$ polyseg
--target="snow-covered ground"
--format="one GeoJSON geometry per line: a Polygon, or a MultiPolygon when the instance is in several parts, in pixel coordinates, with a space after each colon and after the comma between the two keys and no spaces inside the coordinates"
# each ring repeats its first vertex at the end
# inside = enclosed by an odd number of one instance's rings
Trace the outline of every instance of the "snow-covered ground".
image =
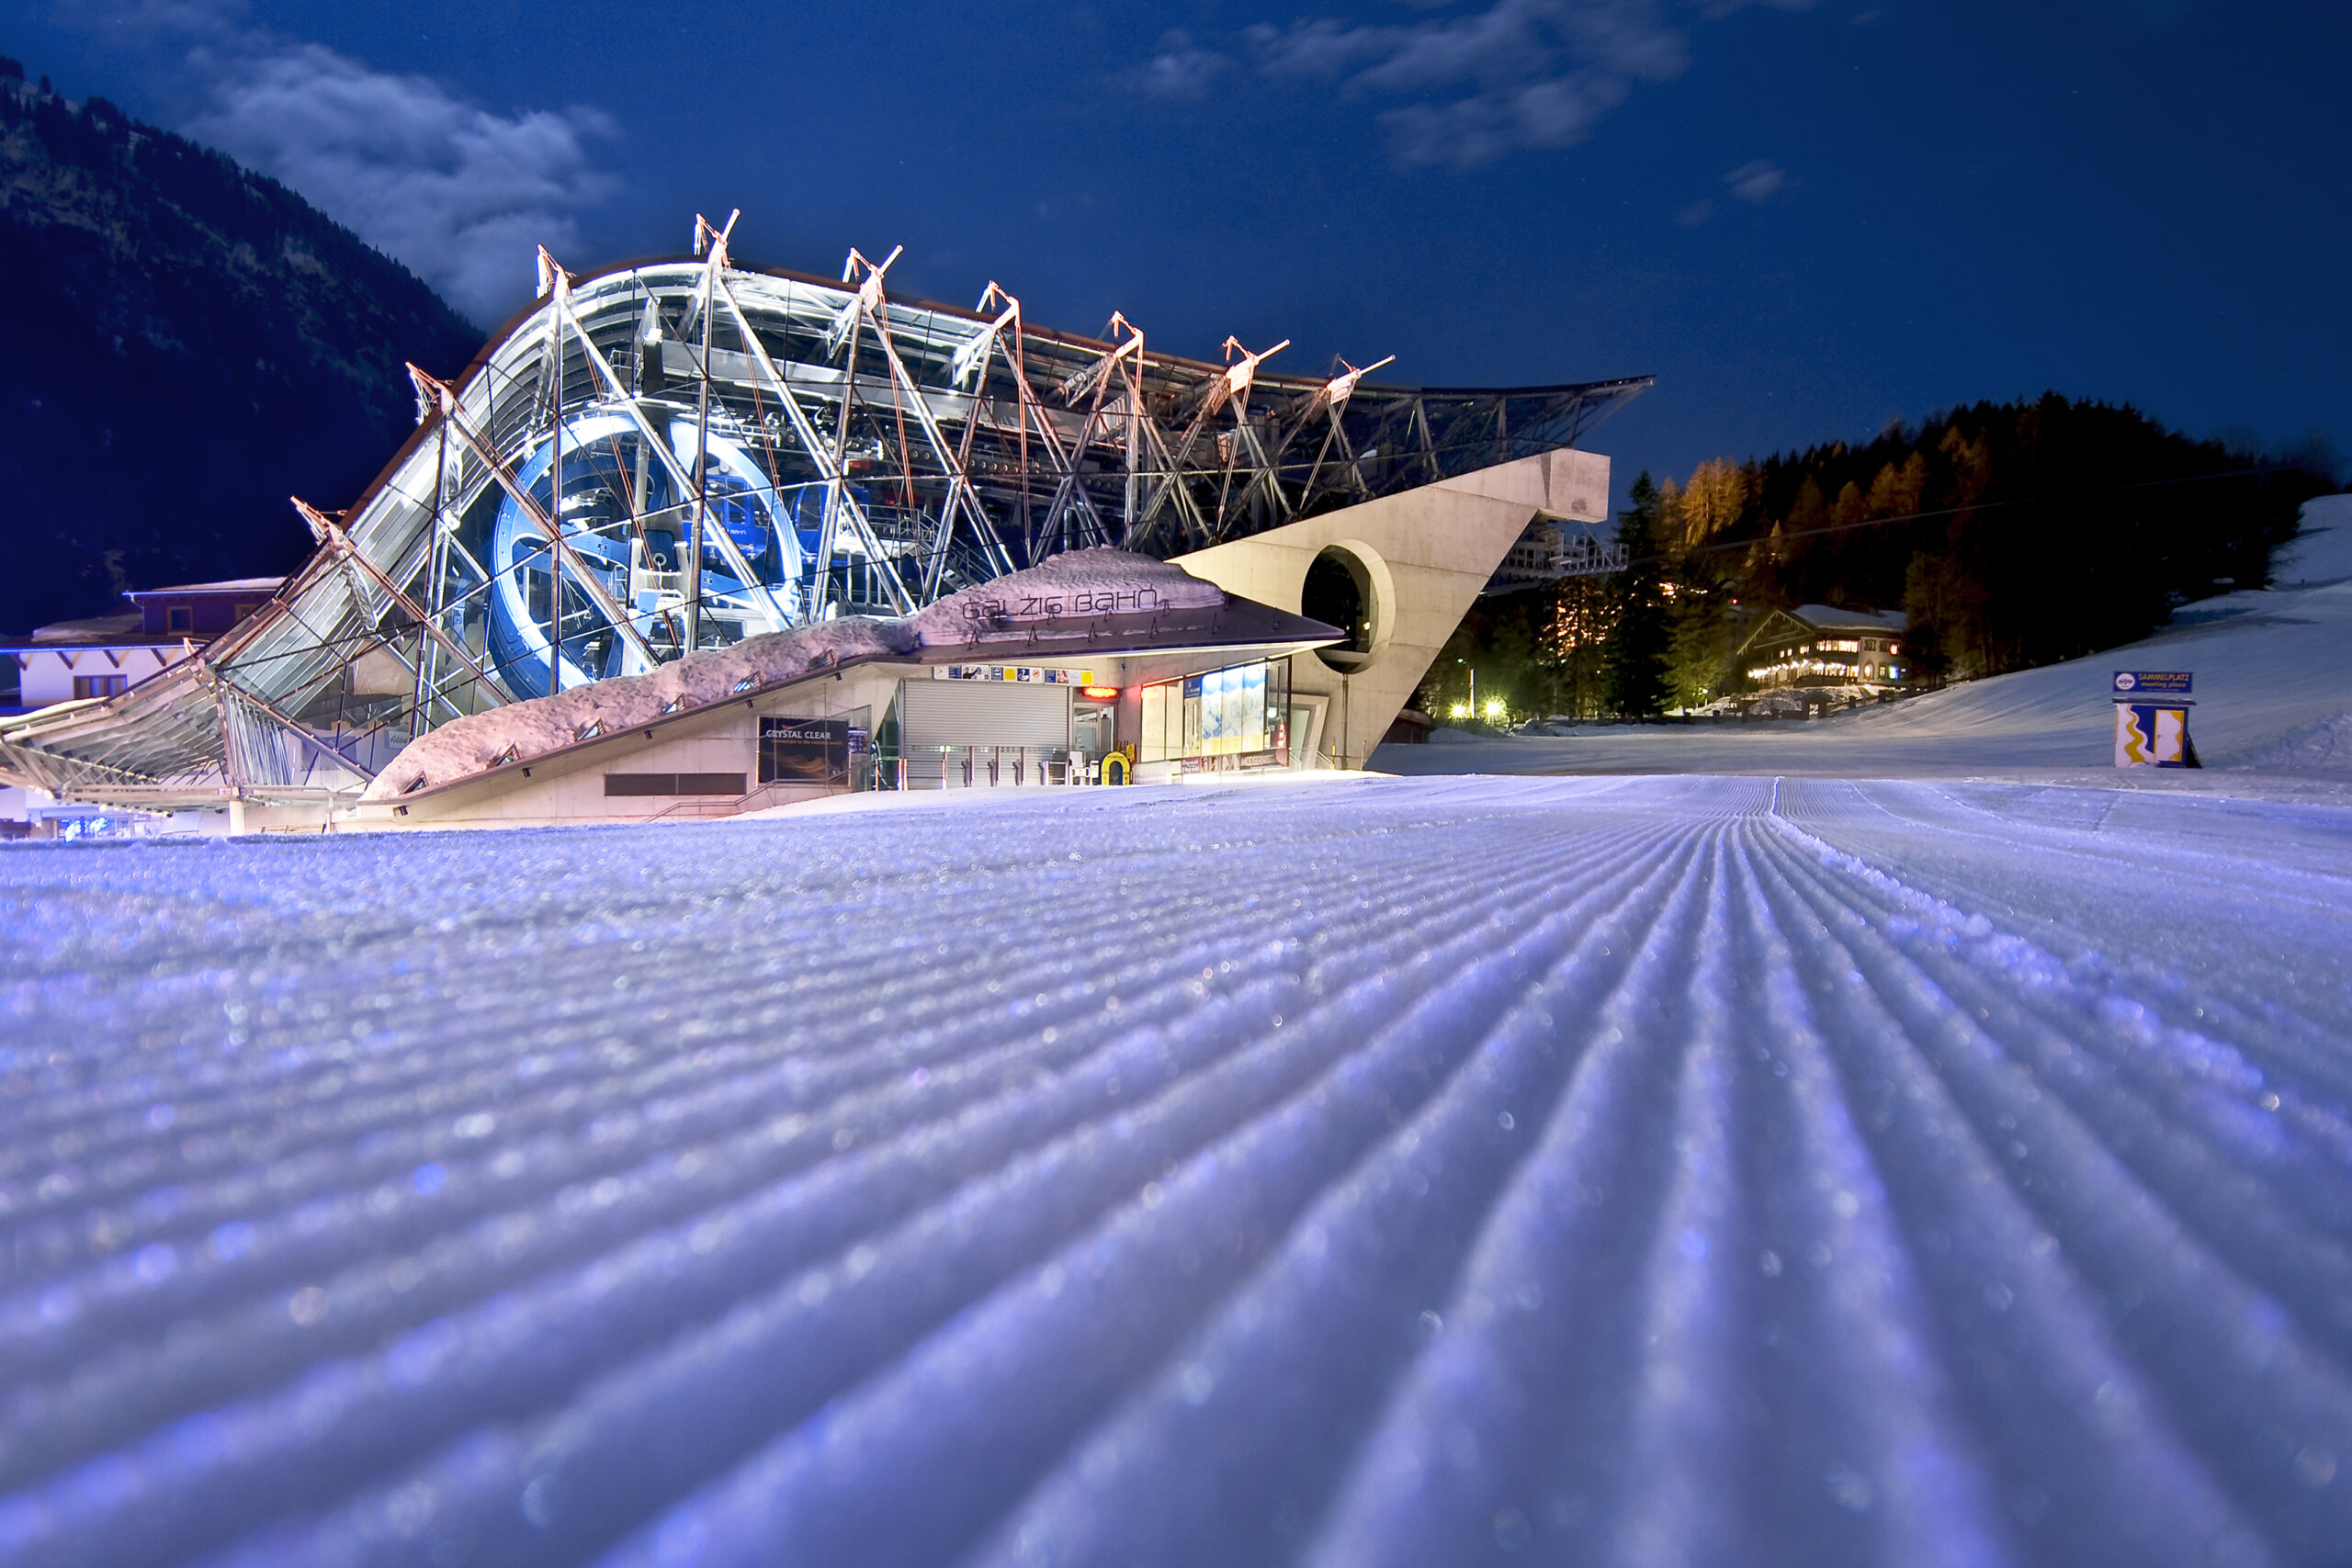
{"type": "Polygon", "coordinates": [[[2301,536],[2278,554],[2272,590],[2237,592],[2183,607],[2165,631],[2131,647],[1817,721],[1589,728],[1571,737],[1476,739],[1464,744],[1379,747],[1370,766],[1401,773],[1800,773],[1832,776],[2031,778],[2352,799],[2352,494],[2311,502],[2301,536]],[[2191,670],[2196,681],[2192,732],[2209,776],[2115,778],[2109,677],[2118,669],[2191,670]]]}
{"type": "Polygon", "coordinates": [[[0,1560],[12,1563],[943,1564],[2242,1564],[2342,1562],[2352,1522],[2352,813],[2337,807],[2007,784],[1801,779],[1324,779],[1277,786],[1006,792],[728,825],[0,850],[0,1560]]]}

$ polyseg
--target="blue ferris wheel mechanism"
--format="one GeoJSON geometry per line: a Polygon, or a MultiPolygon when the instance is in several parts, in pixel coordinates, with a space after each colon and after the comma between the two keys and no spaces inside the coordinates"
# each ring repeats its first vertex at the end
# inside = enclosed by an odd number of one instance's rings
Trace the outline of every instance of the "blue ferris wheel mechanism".
{"type": "MultiPolygon", "coordinates": [[[[651,579],[673,589],[681,570],[694,502],[657,456],[643,454],[643,494],[635,494],[643,434],[624,415],[589,413],[564,423],[560,518],[570,554],[564,571],[563,685],[567,688],[630,671],[627,644],[576,581],[580,570],[593,572],[632,625],[658,648],[673,644],[675,625],[651,579]]],[[[713,432],[708,440],[707,519],[701,574],[706,619],[754,631],[778,629],[797,616],[804,559],[800,540],[767,477],[737,442],[713,432]],[[759,582],[774,590],[775,610],[742,580],[712,534],[723,530],[759,582]]],[[[545,532],[511,495],[503,496],[490,542],[489,650],[503,679],[518,696],[544,695],[548,686],[548,561],[545,532]]],[[[515,470],[516,482],[543,510],[550,503],[552,443],[544,441],[515,470]]],[[[697,443],[692,420],[672,420],[666,433],[679,466],[691,472],[697,443]]]]}

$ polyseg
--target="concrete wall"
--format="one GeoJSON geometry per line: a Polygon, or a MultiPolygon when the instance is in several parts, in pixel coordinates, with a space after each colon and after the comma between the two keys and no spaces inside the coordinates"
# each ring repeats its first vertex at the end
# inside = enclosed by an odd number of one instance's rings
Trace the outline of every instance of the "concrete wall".
{"type": "Polygon", "coordinates": [[[1343,673],[1310,652],[1294,661],[1294,692],[1329,697],[1319,750],[1341,767],[1360,767],[1421,682],[1430,664],[1527,525],[1539,513],[1584,519],[1606,516],[1609,459],[1598,454],[1561,451],[1523,458],[1177,558],[1177,565],[1233,592],[1285,611],[1302,613],[1302,591],[1308,568],[1327,547],[1345,547],[1368,568],[1376,598],[1372,651],[1359,666],[1343,673]]]}

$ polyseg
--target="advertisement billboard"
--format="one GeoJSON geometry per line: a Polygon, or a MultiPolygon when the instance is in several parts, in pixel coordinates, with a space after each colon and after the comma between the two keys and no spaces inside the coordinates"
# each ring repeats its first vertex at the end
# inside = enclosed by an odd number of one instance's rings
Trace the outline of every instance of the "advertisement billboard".
{"type": "Polygon", "coordinates": [[[847,782],[852,727],[846,718],[809,719],[763,716],[760,721],[759,750],[759,781],[762,784],[840,784],[847,782]]]}

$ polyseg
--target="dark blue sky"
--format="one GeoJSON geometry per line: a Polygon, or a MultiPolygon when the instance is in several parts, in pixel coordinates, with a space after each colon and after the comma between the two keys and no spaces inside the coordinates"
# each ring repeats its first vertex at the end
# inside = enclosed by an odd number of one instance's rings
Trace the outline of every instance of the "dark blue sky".
{"type": "Polygon", "coordinates": [[[903,243],[894,288],[968,305],[992,277],[1022,297],[1033,320],[1091,333],[1121,310],[1166,349],[1210,357],[1228,332],[1253,347],[1295,339],[1273,367],[1300,373],[1396,354],[1384,379],[1438,385],[1530,384],[1653,372],[1659,383],[1594,441],[1630,475],[1871,433],[1957,402],[2059,391],[2133,403],[2186,430],[2285,446],[2320,431],[2352,457],[2352,7],[2333,0],[2006,0],[1687,5],[1667,0],[1351,1],[1299,11],[1234,3],[828,6],[412,0],[392,7],[191,0],[8,0],[11,51],[74,97],[97,93],[272,172],[419,271],[486,327],[528,295],[534,242],[577,267],[685,247],[694,212],[742,208],[738,256],[823,274],[903,243]]]}

